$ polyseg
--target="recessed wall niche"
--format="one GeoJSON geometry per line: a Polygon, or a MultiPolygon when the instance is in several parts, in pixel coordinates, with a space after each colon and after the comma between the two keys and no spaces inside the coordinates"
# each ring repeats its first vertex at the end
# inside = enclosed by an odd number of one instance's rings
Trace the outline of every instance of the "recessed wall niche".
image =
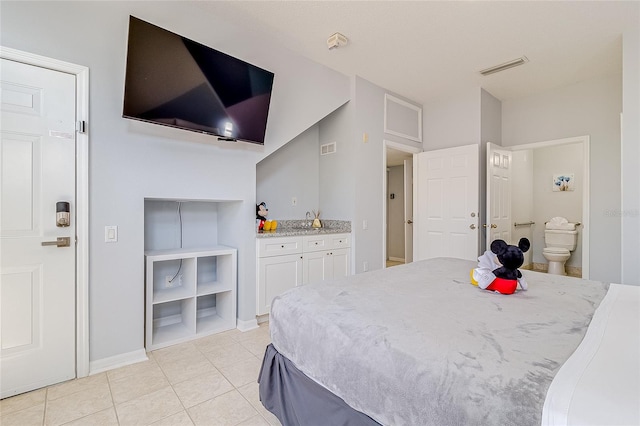
{"type": "Polygon", "coordinates": [[[184,200],[156,199],[145,199],[144,208],[145,230],[144,234],[145,242],[145,250],[162,250],[167,249],[208,247],[218,244],[218,202],[184,200]]]}

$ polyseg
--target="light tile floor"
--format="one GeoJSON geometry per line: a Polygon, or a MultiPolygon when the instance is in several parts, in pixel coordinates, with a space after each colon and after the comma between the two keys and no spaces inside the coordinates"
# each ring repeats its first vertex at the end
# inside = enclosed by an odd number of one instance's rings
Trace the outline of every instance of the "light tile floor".
{"type": "Polygon", "coordinates": [[[265,349],[270,342],[268,324],[264,323],[257,329],[245,332],[233,330],[147,353],[149,360],[91,376],[62,383],[6,399],[0,401],[0,426],[59,425],[152,425],[156,426],[219,425],[280,425],[276,417],[266,410],[259,400],[257,379],[265,349]]]}
{"type": "Polygon", "coordinates": [[[405,264],[405,262],[399,261],[395,261],[386,259],[386,265],[387,269],[389,267],[401,265],[405,264]]]}

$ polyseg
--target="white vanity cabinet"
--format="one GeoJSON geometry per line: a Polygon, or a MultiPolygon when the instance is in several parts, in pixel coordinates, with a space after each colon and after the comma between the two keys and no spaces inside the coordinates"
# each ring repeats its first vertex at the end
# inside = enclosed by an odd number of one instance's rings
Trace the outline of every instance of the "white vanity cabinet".
{"type": "Polygon", "coordinates": [[[183,249],[145,251],[146,299],[145,326],[145,346],[148,351],[157,349],[181,342],[236,328],[237,250],[223,245],[204,249],[183,249]]]}
{"type": "Polygon", "coordinates": [[[303,237],[303,284],[308,284],[313,282],[322,281],[334,278],[344,277],[350,275],[350,234],[322,234],[320,235],[309,235],[303,237]]]}
{"type": "Polygon", "coordinates": [[[264,315],[270,313],[270,306],[273,298],[289,289],[300,285],[323,280],[350,275],[351,268],[350,245],[350,234],[319,234],[284,237],[266,237],[257,239],[257,315],[264,315]]]}
{"type": "Polygon", "coordinates": [[[287,290],[302,284],[302,271],[303,267],[302,248],[302,237],[296,236],[294,237],[273,237],[257,239],[257,280],[258,284],[257,293],[257,316],[270,313],[270,307],[272,299],[287,290]]]}

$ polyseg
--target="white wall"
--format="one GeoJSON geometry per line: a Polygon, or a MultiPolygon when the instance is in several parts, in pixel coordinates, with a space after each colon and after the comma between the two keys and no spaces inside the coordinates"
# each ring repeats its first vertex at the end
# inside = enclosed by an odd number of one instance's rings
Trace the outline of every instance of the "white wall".
{"type": "Polygon", "coordinates": [[[213,241],[218,241],[218,203],[212,202],[181,202],[162,200],[145,200],[144,207],[144,246],[145,250],[154,250],[173,249],[181,247],[190,248],[206,247],[213,241]]]}
{"type": "Polygon", "coordinates": [[[423,129],[424,151],[467,145],[475,143],[480,143],[481,133],[481,88],[451,94],[447,99],[430,102],[423,106],[423,117],[424,124],[423,129]]]}
{"type": "Polygon", "coordinates": [[[640,168],[640,24],[634,27],[624,32],[623,37],[623,117],[621,152],[622,150],[621,172],[622,200],[620,212],[622,223],[622,264],[621,283],[640,285],[640,223],[640,168]]]}
{"type": "MultiPolygon", "coordinates": [[[[305,212],[319,209],[319,126],[315,125],[261,161],[256,167],[257,203],[265,201],[269,210],[268,219],[305,219],[305,212]],[[296,206],[292,206],[292,200],[295,196],[297,202],[296,206]]],[[[331,219],[323,215],[321,216],[326,219],[331,219]]]]}
{"type": "MultiPolygon", "coordinates": [[[[334,112],[319,123],[319,144],[316,150],[320,150],[320,145],[332,142],[336,142],[336,153],[319,157],[319,205],[323,217],[338,220],[353,220],[355,192],[355,182],[352,177],[354,149],[352,145],[353,135],[353,110],[355,106],[353,100],[334,112]]],[[[355,251],[355,243],[351,245],[355,251]]],[[[296,179],[296,175],[291,178],[296,179]]]]}
{"type": "Polygon", "coordinates": [[[279,47],[265,36],[253,34],[251,29],[234,27],[224,22],[224,17],[203,13],[197,2],[3,2],[0,19],[1,37],[4,46],[87,66],[90,70],[89,170],[90,178],[90,267],[89,284],[90,358],[92,362],[140,350],[143,346],[144,314],[144,201],[145,197],[238,200],[218,207],[218,219],[231,226],[218,230],[218,241],[238,247],[238,317],[243,320],[252,320],[255,314],[255,235],[256,163],[346,102],[350,96],[348,78],[279,47]],[[265,146],[218,143],[203,135],[121,119],[128,19],[130,14],[275,72],[274,89],[265,146]],[[118,225],[119,243],[105,244],[102,237],[105,225],[118,225]]]}
{"type": "Polygon", "coordinates": [[[621,76],[614,76],[584,82],[524,98],[502,102],[502,130],[503,146],[509,146],[586,135],[590,135],[590,153],[591,163],[589,168],[590,178],[590,256],[589,263],[591,279],[613,282],[620,282],[620,242],[621,228],[620,217],[612,216],[610,212],[619,208],[621,202],[620,181],[620,127],[619,116],[622,106],[622,86],[621,76]]]}

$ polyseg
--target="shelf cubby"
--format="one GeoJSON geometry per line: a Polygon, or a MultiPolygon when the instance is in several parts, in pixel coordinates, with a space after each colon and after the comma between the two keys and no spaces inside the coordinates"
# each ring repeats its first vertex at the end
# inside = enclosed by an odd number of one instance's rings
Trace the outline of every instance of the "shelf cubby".
{"type": "Polygon", "coordinates": [[[223,246],[216,246],[211,248],[155,250],[145,252],[146,266],[146,302],[145,345],[147,350],[152,350],[211,334],[236,328],[236,305],[237,253],[236,249],[223,246]]]}

